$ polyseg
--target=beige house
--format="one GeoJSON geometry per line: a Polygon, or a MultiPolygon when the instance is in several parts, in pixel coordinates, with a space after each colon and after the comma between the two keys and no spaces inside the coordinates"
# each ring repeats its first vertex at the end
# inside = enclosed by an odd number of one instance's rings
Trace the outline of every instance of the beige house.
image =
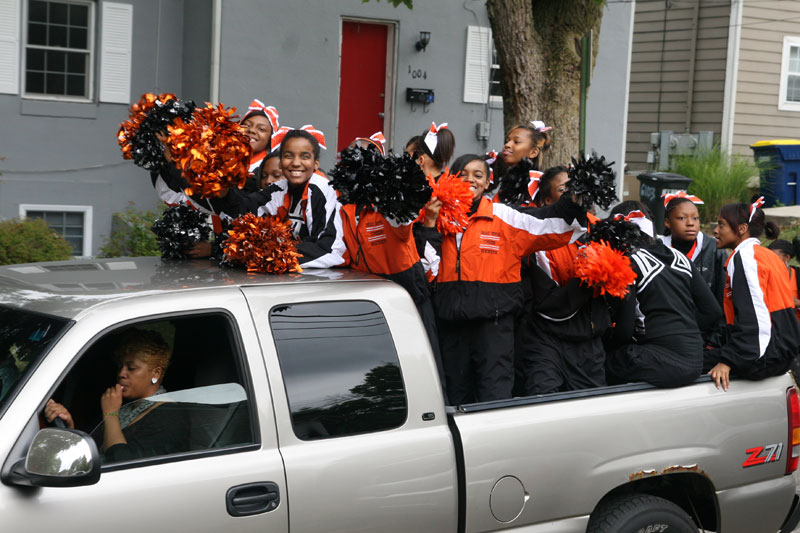
{"type": "Polygon", "coordinates": [[[713,131],[715,141],[730,152],[751,155],[750,144],[763,139],[800,138],[800,0],[640,0],[635,3],[630,75],[626,146],[626,162],[630,173],[649,168],[647,156],[651,149],[650,134],[661,131],[688,132],[713,131]]]}

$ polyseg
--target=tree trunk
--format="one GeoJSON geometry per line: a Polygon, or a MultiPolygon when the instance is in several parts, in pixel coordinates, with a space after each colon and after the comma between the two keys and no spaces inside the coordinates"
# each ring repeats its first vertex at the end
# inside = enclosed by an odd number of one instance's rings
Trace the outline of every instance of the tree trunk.
{"type": "Polygon", "coordinates": [[[602,13],[602,3],[598,0],[487,0],[487,9],[500,65],[504,75],[503,94],[504,124],[507,131],[516,124],[541,119],[551,128],[552,145],[544,160],[544,167],[569,163],[570,157],[578,155],[580,135],[580,112],[581,38],[594,28],[594,42],[593,51],[596,57],[596,45],[602,13]]]}

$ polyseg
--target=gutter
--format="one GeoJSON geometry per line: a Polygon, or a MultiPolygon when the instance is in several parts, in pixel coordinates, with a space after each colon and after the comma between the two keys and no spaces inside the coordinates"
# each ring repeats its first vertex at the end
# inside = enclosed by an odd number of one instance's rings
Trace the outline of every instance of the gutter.
{"type": "Polygon", "coordinates": [[[212,37],[211,64],[209,95],[212,102],[219,102],[220,77],[221,45],[222,0],[212,0],[212,37]]]}
{"type": "Polygon", "coordinates": [[[726,64],[726,71],[720,141],[720,146],[723,151],[730,153],[732,148],[733,135],[735,122],[735,114],[736,94],[738,78],[739,57],[741,34],[741,26],[743,10],[743,0],[731,0],[731,7],[726,64]]]}

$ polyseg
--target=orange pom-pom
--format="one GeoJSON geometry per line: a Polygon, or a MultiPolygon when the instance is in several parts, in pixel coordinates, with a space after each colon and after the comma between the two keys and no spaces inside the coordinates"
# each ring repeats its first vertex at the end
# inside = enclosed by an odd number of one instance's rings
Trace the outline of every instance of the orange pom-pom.
{"type": "Polygon", "coordinates": [[[132,151],[134,147],[133,144],[134,137],[145,119],[148,112],[155,107],[156,101],[165,102],[177,99],[175,95],[171,93],[163,93],[158,95],[151,93],[145,93],[140,98],[138,102],[132,105],[129,110],[129,118],[125,122],[121,123],[117,134],[118,144],[120,145],[124,159],[133,159],[132,151]]]}
{"type": "Polygon", "coordinates": [[[197,194],[204,198],[217,196],[223,188],[235,187],[239,188],[243,187],[248,176],[248,164],[252,149],[248,138],[237,123],[231,119],[236,108],[225,109],[221,103],[216,106],[209,104],[205,107],[194,110],[192,122],[186,123],[178,117],[173,125],[167,127],[170,133],[167,143],[174,159],[178,164],[190,186],[185,192],[189,195],[197,194]]]}
{"type": "MultiPolygon", "coordinates": [[[[437,197],[442,203],[436,223],[437,230],[443,234],[453,234],[458,233],[466,227],[468,222],[468,214],[473,201],[473,195],[469,183],[462,180],[458,174],[452,175],[446,170],[436,182],[429,174],[428,181],[432,189],[431,197],[437,197]]],[[[424,207],[420,212],[420,219],[424,218],[424,207]]]]}
{"type": "Polygon", "coordinates": [[[244,265],[248,272],[279,274],[290,272],[302,272],[298,259],[300,255],[297,251],[296,242],[292,233],[290,220],[283,222],[277,217],[258,217],[251,213],[247,213],[241,217],[233,220],[231,228],[228,232],[228,238],[223,242],[224,260],[231,263],[244,265]]]}
{"type": "Polygon", "coordinates": [[[575,271],[577,276],[591,286],[597,286],[602,294],[608,294],[615,297],[622,298],[628,293],[629,287],[636,279],[636,273],[633,271],[629,257],[622,252],[611,247],[605,241],[593,242],[579,249],[575,265],[575,271]]]}

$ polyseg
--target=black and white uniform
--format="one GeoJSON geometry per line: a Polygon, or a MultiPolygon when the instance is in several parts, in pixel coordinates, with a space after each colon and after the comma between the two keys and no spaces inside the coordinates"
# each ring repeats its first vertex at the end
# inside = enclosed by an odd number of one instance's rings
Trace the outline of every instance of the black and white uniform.
{"type": "Polygon", "coordinates": [[[339,215],[339,205],[335,191],[324,176],[314,173],[304,187],[290,190],[288,181],[283,179],[271,184],[265,188],[250,194],[234,189],[230,189],[227,197],[210,200],[216,210],[229,216],[235,218],[249,212],[259,215],[277,215],[283,220],[291,220],[293,233],[298,240],[297,250],[302,256],[298,261],[303,268],[327,268],[343,265],[346,248],[343,238],[341,219],[339,215]]]}
{"type": "Polygon", "coordinates": [[[660,387],[675,387],[690,383],[700,375],[703,363],[703,344],[701,332],[714,327],[721,318],[722,310],[695,266],[685,255],[656,241],[632,254],[632,265],[637,277],[632,289],[615,316],[614,341],[623,343],[607,353],[606,370],[609,384],[642,381],[660,387]]]}

